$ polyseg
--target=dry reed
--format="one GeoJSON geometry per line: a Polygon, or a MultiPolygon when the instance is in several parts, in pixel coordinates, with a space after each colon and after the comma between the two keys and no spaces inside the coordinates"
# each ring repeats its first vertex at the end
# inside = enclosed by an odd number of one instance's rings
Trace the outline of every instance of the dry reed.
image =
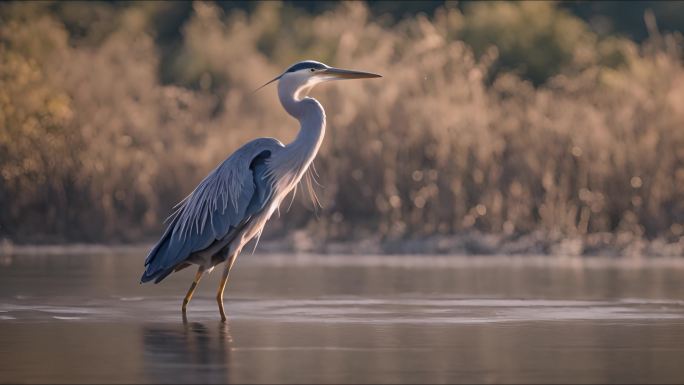
{"type": "MultiPolygon", "coordinates": [[[[151,14],[143,7],[130,7],[118,13],[112,27],[95,42],[75,40],[57,17],[18,3],[3,8],[0,38],[0,236],[26,242],[73,240],[104,241],[152,239],[173,204],[189,192],[209,170],[245,141],[258,136],[274,136],[286,142],[296,133],[296,123],[282,111],[272,88],[250,96],[251,91],[291,62],[311,57],[338,66],[381,72],[385,77],[379,81],[341,83],[319,87],[313,94],[327,107],[329,132],[317,161],[323,207],[315,216],[301,203],[269,227],[273,236],[301,228],[321,240],[357,239],[372,234],[387,240],[457,234],[472,230],[509,236],[538,233],[549,239],[575,239],[610,233],[614,240],[659,239],[681,243],[684,226],[684,76],[680,38],[655,32],[643,46],[624,39],[597,40],[582,29],[563,49],[562,66],[538,87],[514,72],[499,69],[501,51],[487,46],[473,50],[468,42],[481,26],[465,20],[459,10],[444,8],[431,18],[420,16],[389,26],[371,19],[363,3],[343,3],[335,10],[315,17],[298,16],[299,27],[286,23],[282,6],[266,2],[250,15],[238,12],[225,15],[213,4],[195,3],[193,16],[183,27],[183,45],[171,64],[176,84],[162,84],[159,79],[160,56],[148,27],[151,14]]],[[[566,28],[584,28],[573,21],[566,28]]],[[[544,3],[531,13],[552,6],[544,3]]]]}

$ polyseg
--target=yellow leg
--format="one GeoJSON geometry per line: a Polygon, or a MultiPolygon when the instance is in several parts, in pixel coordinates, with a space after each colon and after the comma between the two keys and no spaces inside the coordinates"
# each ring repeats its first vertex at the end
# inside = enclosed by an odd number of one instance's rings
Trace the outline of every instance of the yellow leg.
{"type": "Polygon", "coordinates": [[[222,321],[225,322],[227,318],[225,314],[223,302],[223,294],[226,286],[227,286],[229,274],[234,264],[239,251],[237,251],[232,255],[226,263],[219,286],[216,299],[217,299],[218,306],[222,321]]]}
{"type": "Polygon", "coordinates": [[[183,301],[182,308],[182,312],[184,320],[186,319],[186,310],[187,306],[190,301],[195,290],[204,272],[204,268],[203,267],[199,267],[194,279],[194,280],[189,289],[183,301]]]}

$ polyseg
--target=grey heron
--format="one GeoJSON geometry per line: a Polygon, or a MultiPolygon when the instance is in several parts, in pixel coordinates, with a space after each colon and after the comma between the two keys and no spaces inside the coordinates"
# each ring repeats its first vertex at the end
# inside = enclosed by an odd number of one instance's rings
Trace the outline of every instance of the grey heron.
{"type": "Polygon", "coordinates": [[[273,138],[259,138],[247,143],[237,150],[206,176],[192,192],[177,205],[169,218],[169,223],[161,238],[150,251],[145,261],[145,270],[141,278],[141,283],[153,280],[158,283],[170,274],[192,265],[198,265],[197,273],[182,303],[182,312],[185,319],[187,306],[203,274],[210,271],[218,264],[225,263],[216,298],[222,321],[226,320],[223,302],[223,295],[231,269],[245,244],[260,235],[266,223],[284,199],[296,186],[308,170],[320,147],[325,134],[326,120],[324,109],[317,100],[307,95],[308,91],[318,83],[339,79],[375,78],[381,76],[371,73],[334,68],[316,61],[307,60],[294,64],[281,74],[261,87],[278,80],[278,95],[283,108],[300,123],[300,130],[295,140],[286,145],[273,138]]]}

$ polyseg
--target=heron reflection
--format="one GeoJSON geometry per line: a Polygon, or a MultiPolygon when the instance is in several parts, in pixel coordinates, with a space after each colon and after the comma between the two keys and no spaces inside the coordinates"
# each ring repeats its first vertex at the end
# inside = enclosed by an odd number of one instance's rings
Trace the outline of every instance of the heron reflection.
{"type": "Polygon", "coordinates": [[[144,360],[144,371],[149,380],[156,383],[230,383],[231,346],[233,342],[229,322],[211,323],[207,324],[199,322],[185,322],[181,324],[155,324],[146,326],[143,330],[144,360]]]}

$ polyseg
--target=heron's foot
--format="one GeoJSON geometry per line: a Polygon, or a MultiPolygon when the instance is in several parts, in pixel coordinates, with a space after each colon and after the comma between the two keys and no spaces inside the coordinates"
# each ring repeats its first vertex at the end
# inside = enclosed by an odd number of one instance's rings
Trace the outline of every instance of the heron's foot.
{"type": "Polygon", "coordinates": [[[239,254],[239,250],[232,254],[226,263],[221,279],[217,293],[216,297],[222,322],[226,322],[227,318],[224,309],[223,298],[223,294],[228,281],[229,274],[232,267],[236,259],[237,254],[239,254]]]}
{"type": "Polygon", "coordinates": [[[222,323],[223,322],[226,322],[227,318],[224,310],[223,297],[221,296],[217,296],[217,301],[220,314],[222,323]]]}
{"type": "Polygon", "coordinates": [[[187,321],[186,312],[187,314],[187,306],[190,301],[197,286],[204,272],[204,267],[200,266],[192,283],[183,301],[182,306],[182,313],[184,321],[187,321]]]}

